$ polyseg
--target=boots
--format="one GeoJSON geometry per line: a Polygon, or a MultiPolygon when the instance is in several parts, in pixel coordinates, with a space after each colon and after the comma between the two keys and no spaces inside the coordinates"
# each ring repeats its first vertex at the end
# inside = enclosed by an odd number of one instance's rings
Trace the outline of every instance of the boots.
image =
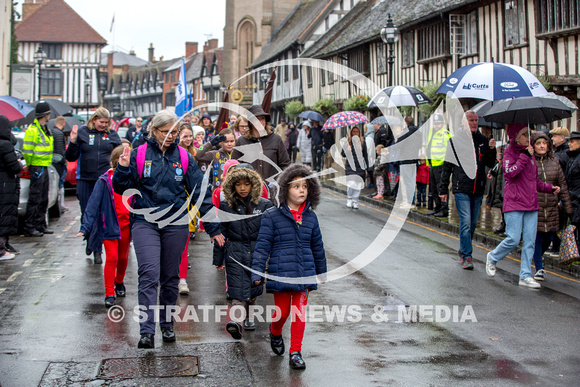
{"type": "Polygon", "coordinates": [[[441,203],[441,209],[439,212],[432,214],[436,217],[448,217],[448,203],[444,202],[446,203],[441,203]]]}

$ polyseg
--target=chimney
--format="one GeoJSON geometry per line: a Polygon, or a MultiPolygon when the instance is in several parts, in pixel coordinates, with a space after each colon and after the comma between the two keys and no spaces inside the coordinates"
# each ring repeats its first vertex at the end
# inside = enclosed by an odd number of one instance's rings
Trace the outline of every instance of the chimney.
{"type": "Polygon", "coordinates": [[[43,6],[50,1],[48,0],[25,0],[25,1],[22,5],[22,22],[26,19],[39,8],[43,6]]]}
{"type": "Polygon", "coordinates": [[[154,53],[154,48],[152,43],[150,43],[150,46],[148,50],[149,51],[148,60],[149,62],[153,63],[155,62],[154,53]]]}
{"type": "Polygon", "coordinates": [[[196,42],[187,42],[185,43],[186,53],[186,58],[187,58],[194,54],[197,54],[198,50],[198,43],[196,42]]]}
{"type": "Polygon", "coordinates": [[[212,49],[216,49],[218,46],[218,39],[209,39],[204,45],[204,52],[205,52],[212,49]]]}
{"type": "Polygon", "coordinates": [[[136,52],[134,50],[130,50],[129,55],[134,56],[136,56],[136,52]]]}
{"type": "Polygon", "coordinates": [[[107,54],[107,72],[110,80],[111,76],[112,78],[114,67],[114,59],[113,61],[114,54],[115,53],[111,52],[107,54]]]}

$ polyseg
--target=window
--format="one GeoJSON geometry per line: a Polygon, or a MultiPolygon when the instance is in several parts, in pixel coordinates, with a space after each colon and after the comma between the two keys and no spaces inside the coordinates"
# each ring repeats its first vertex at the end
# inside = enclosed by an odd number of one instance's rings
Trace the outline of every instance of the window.
{"type": "Polygon", "coordinates": [[[450,36],[451,54],[466,55],[478,53],[478,34],[477,11],[474,11],[468,14],[453,14],[449,15],[450,27],[450,36]]]}
{"type": "Polygon", "coordinates": [[[368,76],[370,72],[369,71],[369,47],[370,46],[366,45],[362,47],[348,51],[348,66],[354,70],[364,75],[368,76]]]}
{"type": "MultiPolygon", "coordinates": [[[[289,77],[289,67],[288,65],[284,65],[283,67],[284,81],[287,82],[289,77]]],[[[284,53],[284,60],[287,60],[288,58],[288,54],[286,53],[284,53]]]]}
{"type": "Polygon", "coordinates": [[[47,59],[62,59],[62,44],[52,44],[44,43],[43,42],[42,47],[45,52],[47,56],[47,59]]]}
{"type": "Polygon", "coordinates": [[[306,68],[306,72],[307,84],[309,88],[311,88],[313,83],[312,78],[312,68],[311,66],[307,66],[306,68]]]}
{"type": "Polygon", "coordinates": [[[41,72],[41,93],[44,95],[62,95],[62,70],[56,70],[42,69],[41,72]]]}
{"type": "Polygon", "coordinates": [[[334,83],[335,76],[334,71],[336,71],[336,67],[333,62],[332,67],[332,71],[330,70],[329,69],[327,73],[327,77],[328,83],[329,85],[334,83]]]}
{"type": "Polygon", "coordinates": [[[580,3],[576,0],[552,0],[548,1],[542,0],[536,0],[536,9],[538,10],[537,21],[537,31],[539,34],[557,32],[580,27],[580,3]]]}
{"type": "Polygon", "coordinates": [[[377,73],[379,74],[386,73],[387,69],[386,62],[386,44],[381,41],[376,43],[377,66],[377,73]]]}
{"type": "Polygon", "coordinates": [[[320,82],[322,86],[325,86],[326,84],[326,71],[322,69],[320,69],[320,82]]]}
{"type": "Polygon", "coordinates": [[[169,106],[175,106],[176,99],[175,94],[174,92],[170,92],[166,94],[166,107],[169,106]]]}
{"type": "Polygon", "coordinates": [[[402,62],[402,66],[410,66],[414,64],[414,31],[410,31],[402,34],[401,36],[402,56],[401,60],[402,62]]]}
{"type": "Polygon", "coordinates": [[[527,43],[525,16],[525,9],[524,0],[504,0],[504,6],[505,12],[504,16],[505,36],[505,46],[511,46],[527,43]]]}
{"type": "MultiPolygon", "coordinates": [[[[295,80],[299,78],[299,65],[294,65],[293,68],[293,79],[295,80]]],[[[293,58],[298,58],[298,52],[295,48],[295,50],[293,50],[293,58]]]]}
{"type": "Polygon", "coordinates": [[[429,25],[418,30],[418,40],[417,47],[419,48],[418,55],[418,60],[426,60],[441,57],[449,54],[449,33],[445,23],[438,23],[429,25]]]}

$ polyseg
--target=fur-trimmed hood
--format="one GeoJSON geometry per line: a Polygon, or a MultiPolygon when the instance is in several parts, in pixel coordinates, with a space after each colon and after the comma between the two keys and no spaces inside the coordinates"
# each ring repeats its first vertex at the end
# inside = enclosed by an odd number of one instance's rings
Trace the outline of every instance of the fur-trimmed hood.
{"type": "Polygon", "coordinates": [[[233,209],[235,206],[235,185],[240,179],[248,180],[252,185],[252,189],[250,194],[252,203],[258,204],[262,193],[262,182],[258,173],[247,168],[234,167],[234,168],[230,167],[222,186],[222,190],[225,199],[233,209]]]}
{"type": "Polygon", "coordinates": [[[297,177],[305,177],[308,182],[308,189],[307,202],[310,202],[311,206],[313,209],[319,204],[321,191],[320,184],[317,178],[313,176],[313,172],[305,166],[300,164],[292,164],[283,171],[278,179],[279,189],[280,190],[278,198],[280,204],[286,203],[287,199],[290,181],[297,177]]]}

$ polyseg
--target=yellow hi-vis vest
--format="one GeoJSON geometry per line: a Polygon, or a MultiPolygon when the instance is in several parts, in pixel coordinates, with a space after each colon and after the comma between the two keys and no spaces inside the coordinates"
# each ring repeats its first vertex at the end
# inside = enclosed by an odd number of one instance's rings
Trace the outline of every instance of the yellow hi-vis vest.
{"type": "Polygon", "coordinates": [[[427,165],[435,167],[441,166],[444,164],[447,146],[449,140],[451,136],[449,132],[443,127],[440,130],[434,133],[431,130],[428,142],[427,152],[427,165]]]}
{"type": "Polygon", "coordinates": [[[27,165],[32,166],[43,166],[43,167],[51,165],[53,152],[53,137],[46,134],[42,129],[38,119],[35,119],[33,123],[28,128],[25,133],[22,153],[27,165]]]}

